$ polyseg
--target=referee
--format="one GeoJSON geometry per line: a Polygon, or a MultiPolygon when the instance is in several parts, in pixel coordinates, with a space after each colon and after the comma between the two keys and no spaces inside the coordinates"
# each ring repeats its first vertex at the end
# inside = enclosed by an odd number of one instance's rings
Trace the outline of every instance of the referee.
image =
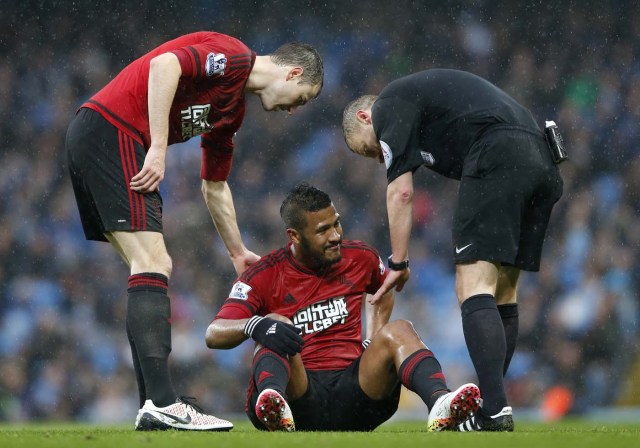
{"type": "Polygon", "coordinates": [[[391,271],[383,285],[371,299],[373,303],[393,287],[400,291],[410,276],[408,247],[411,234],[413,198],[413,173],[423,165],[447,177],[461,180],[453,222],[453,256],[456,267],[456,292],[460,306],[465,340],[478,377],[483,403],[481,410],[455,428],[460,431],[513,431],[512,408],[508,405],[503,380],[516,346],[518,330],[517,287],[520,270],[538,271],[544,237],[553,206],[562,195],[563,183],[544,134],[528,110],[490,82],[471,73],[448,69],[431,69],[392,81],[377,95],[365,95],[349,103],[344,111],[343,128],[346,143],[353,152],[385,164],[387,175],[387,205],[392,253],[388,261],[391,271]]]}

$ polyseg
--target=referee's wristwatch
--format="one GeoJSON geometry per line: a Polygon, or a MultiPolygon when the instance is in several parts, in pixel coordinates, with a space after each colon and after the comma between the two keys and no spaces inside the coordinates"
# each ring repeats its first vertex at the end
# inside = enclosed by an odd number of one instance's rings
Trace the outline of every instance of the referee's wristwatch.
{"type": "Polygon", "coordinates": [[[394,262],[392,259],[393,255],[388,256],[388,265],[389,269],[396,271],[401,271],[408,268],[409,266],[409,260],[408,258],[403,261],[399,262],[394,262]]]}

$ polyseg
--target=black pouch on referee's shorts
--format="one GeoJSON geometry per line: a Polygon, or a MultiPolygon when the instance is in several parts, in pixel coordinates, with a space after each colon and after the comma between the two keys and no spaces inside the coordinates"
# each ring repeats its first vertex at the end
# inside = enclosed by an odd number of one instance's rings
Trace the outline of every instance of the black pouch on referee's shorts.
{"type": "Polygon", "coordinates": [[[555,164],[558,164],[568,159],[568,155],[564,145],[563,139],[561,135],[558,127],[554,121],[545,121],[545,135],[552,159],[555,164]]]}

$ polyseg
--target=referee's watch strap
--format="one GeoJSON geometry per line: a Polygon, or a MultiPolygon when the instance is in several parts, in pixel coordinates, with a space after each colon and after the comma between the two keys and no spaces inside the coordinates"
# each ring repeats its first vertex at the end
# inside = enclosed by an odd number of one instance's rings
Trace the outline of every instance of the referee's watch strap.
{"type": "Polygon", "coordinates": [[[392,259],[393,255],[388,256],[388,265],[389,269],[396,271],[401,271],[408,268],[409,266],[409,259],[405,259],[404,261],[398,262],[394,262],[392,259]]]}

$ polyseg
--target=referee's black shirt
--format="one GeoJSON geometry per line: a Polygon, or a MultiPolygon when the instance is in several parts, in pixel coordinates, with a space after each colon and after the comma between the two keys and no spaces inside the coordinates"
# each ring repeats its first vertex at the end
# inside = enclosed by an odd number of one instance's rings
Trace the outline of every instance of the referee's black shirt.
{"type": "Polygon", "coordinates": [[[447,177],[461,179],[464,160],[471,146],[493,125],[502,124],[514,125],[539,132],[540,129],[529,111],[500,89],[479,76],[463,71],[447,69],[432,69],[413,74],[393,81],[383,89],[372,108],[373,127],[377,137],[382,143],[389,183],[409,170],[413,172],[423,165],[447,177]]]}

